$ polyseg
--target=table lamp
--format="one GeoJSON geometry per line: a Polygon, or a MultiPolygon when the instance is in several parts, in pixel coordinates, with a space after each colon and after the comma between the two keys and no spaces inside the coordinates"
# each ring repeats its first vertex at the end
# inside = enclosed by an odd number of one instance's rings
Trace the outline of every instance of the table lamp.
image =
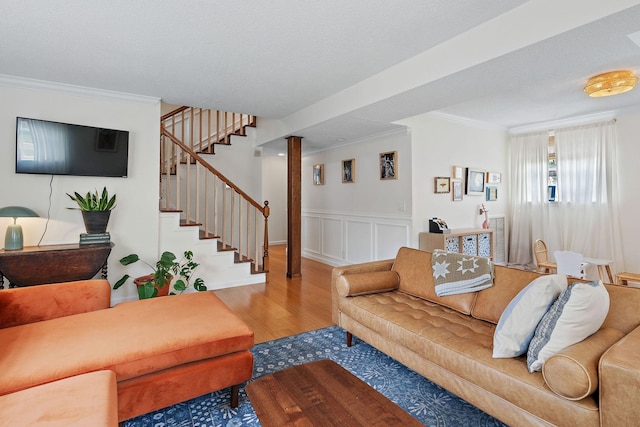
{"type": "Polygon", "coordinates": [[[8,226],[6,231],[4,249],[7,250],[19,250],[23,248],[23,235],[22,228],[16,221],[18,217],[40,217],[37,213],[30,209],[25,207],[15,206],[7,206],[9,207],[0,208],[0,217],[12,217],[14,221],[8,226]]]}

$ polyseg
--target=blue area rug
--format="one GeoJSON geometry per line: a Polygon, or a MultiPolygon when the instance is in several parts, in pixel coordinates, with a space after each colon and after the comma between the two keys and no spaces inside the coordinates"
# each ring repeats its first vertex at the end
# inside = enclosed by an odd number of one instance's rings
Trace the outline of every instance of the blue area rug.
{"type": "MultiPolygon", "coordinates": [[[[504,426],[504,424],[438,386],[362,341],[354,338],[354,346],[346,347],[345,330],[336,326],[322,329],[255,345],[252,350],[255,357],[254,379],[296,365],[322,359],[330,359],[336,362],[370,385],[404,409],[426,426],[504,426]]],[[[228,389],[208,394],[125,422],[125,427],[222,427],[261,426],[243,387],[241,387],[238,408],[229,407],[230,394],[228,389]]]]}

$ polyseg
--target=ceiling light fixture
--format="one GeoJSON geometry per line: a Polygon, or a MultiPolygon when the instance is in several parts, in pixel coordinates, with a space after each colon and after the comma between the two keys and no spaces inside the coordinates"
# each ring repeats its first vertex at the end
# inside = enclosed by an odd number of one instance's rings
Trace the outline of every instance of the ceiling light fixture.
{"type": "Polygon", "coordinates": [[[589,79],[584,89],[585,92],[591,97],[603,97],[623,93],[633,89],[638,80],[638,78],[630,71],[621,70],[604,73],[594,76],[589,79]]]}

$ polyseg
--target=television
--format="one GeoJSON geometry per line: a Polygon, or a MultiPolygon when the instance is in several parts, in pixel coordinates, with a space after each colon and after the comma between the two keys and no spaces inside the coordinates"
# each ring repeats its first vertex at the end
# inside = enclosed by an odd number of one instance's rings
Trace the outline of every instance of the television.
{"type": "Polygon", "coordinates": [[[128,148],[129,132],[126,131],[55,122],[29,118],[17,117],[16,128],[16,173],[25,174],[66,175],[112,177],[127,177],[128,167],[128,148]]]}

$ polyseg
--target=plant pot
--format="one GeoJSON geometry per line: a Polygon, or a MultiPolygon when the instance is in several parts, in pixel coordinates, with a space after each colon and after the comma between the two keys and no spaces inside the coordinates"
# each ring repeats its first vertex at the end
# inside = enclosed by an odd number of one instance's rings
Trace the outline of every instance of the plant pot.
{"type": "MultiPolygon", "coordinates": [[[[170,284],[173,277],[171,275],[165,284],[161,287],[155,286],[157,293],[157,297],[163,296],[167,296],[169,294],[170,284]]],[[[142,276],[135,279],[134,278],[134,282],[138,288],[143,285],[149,282],[153,282],[154,277],[153,273],[148,275],[142,276]]]]}
{"type": "Polygon", "coordinates": [[[106,210],[104,211],[82,211],[83,218],[86,230],[88,234],[98,234],[105,233],[106,231],[110,216],[111,210],[106,210]]]}

